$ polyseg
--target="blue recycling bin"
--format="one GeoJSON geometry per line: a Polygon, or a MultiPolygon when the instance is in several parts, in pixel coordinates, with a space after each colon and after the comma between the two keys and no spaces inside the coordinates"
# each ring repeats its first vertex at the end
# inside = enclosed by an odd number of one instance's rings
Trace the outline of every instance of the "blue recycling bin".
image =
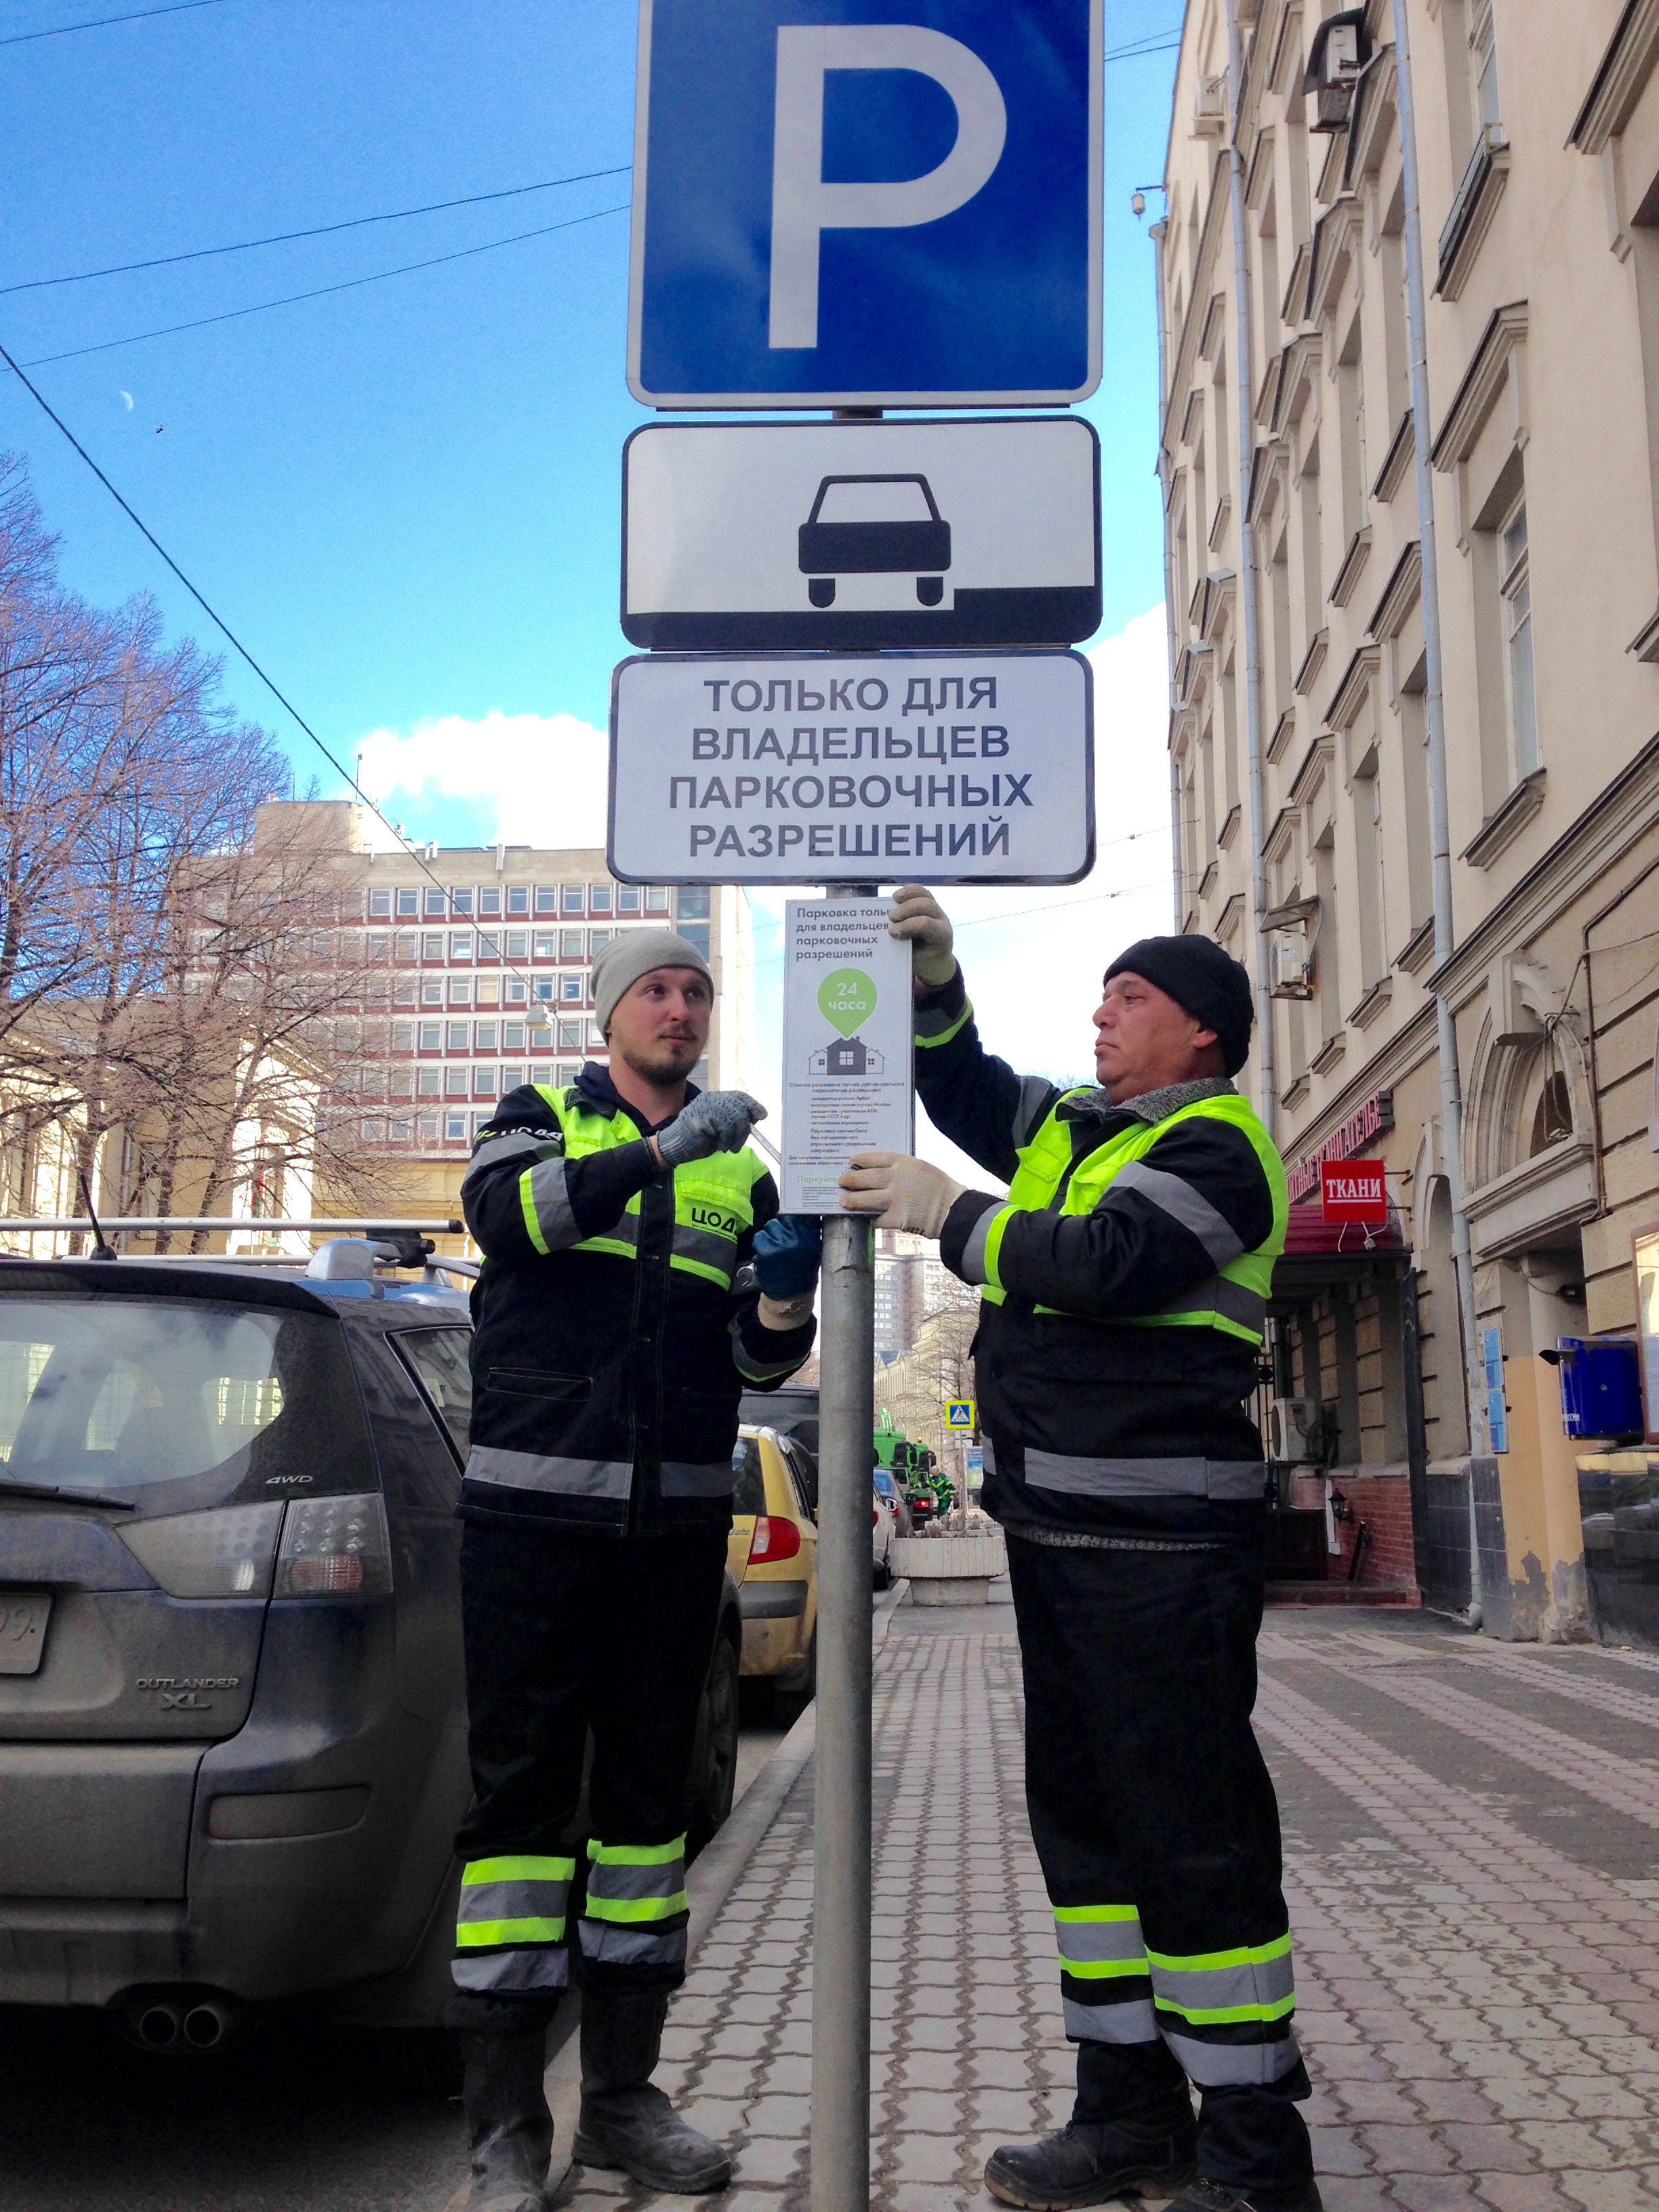
{"type": "Polygon", "coordinates": [[[1564,1431],[1569,1438],[1581,1439],[1643,1435],[1644,1425],[1637,1342],[1628,1338],[1573,1339],[1557,1339],[1558,1368],[1564,1431]]]}

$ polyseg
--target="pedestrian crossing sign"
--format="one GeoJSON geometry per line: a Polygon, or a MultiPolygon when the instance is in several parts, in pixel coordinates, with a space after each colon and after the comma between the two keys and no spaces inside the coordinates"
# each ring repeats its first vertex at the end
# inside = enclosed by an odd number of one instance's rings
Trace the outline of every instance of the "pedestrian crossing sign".
{"type": "Polygon", "coordinates": [[[947,1401],[945,1424],[947,1430],[971,1431],[975,1426],[975,1401],[947,1401]]]}

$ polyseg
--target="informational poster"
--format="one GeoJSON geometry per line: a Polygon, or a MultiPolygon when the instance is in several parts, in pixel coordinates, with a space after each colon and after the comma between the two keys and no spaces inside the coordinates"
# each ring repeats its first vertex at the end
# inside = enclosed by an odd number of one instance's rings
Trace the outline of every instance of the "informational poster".
{"type": "Polygon", "coordinates": [[[913,1151],[912,1050],[914,1032],[910,948],[888,934],[886,900],[859,898],[787,902],[781,1205],[785,1212],[829,1214],[842,1210],[839,1178],[855,1153],[866,1150],[913,1151]]]}

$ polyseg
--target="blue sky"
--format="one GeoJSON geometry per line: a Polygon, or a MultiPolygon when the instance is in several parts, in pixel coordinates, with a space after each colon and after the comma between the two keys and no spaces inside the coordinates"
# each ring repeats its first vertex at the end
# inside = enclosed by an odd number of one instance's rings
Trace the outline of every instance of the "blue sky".
{"type": "MultiPolygon", "coordinates": [[[[94,283],[8,292],[36,280],[623,166],[631,159],[635,11],[627,0],[228,0],[58,37],[25,37],[158,0],[6,0],[0,24],[0,96],[8,153],[0,185],[0,337],[166,545],[343,759],[365,749],[369,784],[410,832],[447,842],[594,842],[610,669],[627,649],[617,623],[621,446],[643,416],[624,387],[628,223],[626,175],[94,283]],[[364,276],[559,222],[570,228],[415,273],[144,342],[80,349],[364,276]]],[[[1078,951],[1051,978],[1066,1020],[1032,1064],[1085,1065],[1088,1033],[1077,1006],[1101,969],[1098,936],[1169,926],[1160,667],[1162,569],[1154,459],[1156,348],[1151,248],[1129,195],[1161,173],[1175,54],[1164,51],[1107,66],[1103,379],[1088,412],[1102,434],[1105,603],[1098,701],[1102,863],[1091,884],[1047,896],[1066,916],[1048,945],[1078,951]]],[[[215,641],[195,606],[12,378],[0,370],[0,447],[26,452],[71,586],[100,603],[152,592],[173,629],[215,641]]],[[[1028,1030],[1038,1012],[1025,929],[994,927],[1044,902],[1042,894],[967,894],[981,1008],[1028,1030]]],[[[289,745],[301,785],[324,765],[246,671],[229,664],[227,693],[289,745]]],[[[1176,30],[1180,0],[1106,0],[1107,50],[1176,30]]],[[[760,907],[763,957],[775,923],[760,907]]]]}
{"type": "MultiPolygon", "coordinates": [[[[526,243],[302,304],[39,368],[40,386],[121,489],[331,744],[440,716],[566,713],[602,722],[610,666],[625,648],[616,625],[620,445],[642,416],[623,386],[628,217],[612,214],[526,243]]],[[[8,159],[0,188],[0,286],[626,164],[631,153],[635,10],[623,0],[216,0],[211,6],[0,48],[8,159]]],[[[70,287],[0,295],[0,337],[25,362],[327,285],[624,204],[623,176],[343,234],[70,287]]],[[[1152,448],[1155,350],[1150,246],[1128,210],[1129,190],[1160,173],[1172,53],[1107,68],[1105,356],[1102,393],[1089,407],[1104,441],[1106,634],[1156,602],[1162,586],[1152,448]]],[[[200,615],[10,378],[0,384],[0,444],[27,452],[73,586],[103,602],[150,589],[175,629],[200,630],[200,615]]],[[[7,0],[0,27],[9,39],[156,1],[7,0]]],[[[1176,24],[1180,8],[1108,0],[1108,48],[1176,24]]],[[[231,695],[290,738],[250,678],[229,671],[231,695]]]]}

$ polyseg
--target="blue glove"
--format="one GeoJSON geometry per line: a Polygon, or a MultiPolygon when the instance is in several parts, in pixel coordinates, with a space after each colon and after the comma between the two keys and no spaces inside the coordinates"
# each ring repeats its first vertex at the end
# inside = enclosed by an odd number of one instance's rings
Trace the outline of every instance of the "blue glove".
{"type": "Polygon", "coordinates": [[[758,1285],[764,1295],[780,1303],[805,1295],[815,1287],[821,1267],[822,1217],[780,1215],[766,1224],[757,1235],[754,1249],[754,1266],[758,1285]]]}

